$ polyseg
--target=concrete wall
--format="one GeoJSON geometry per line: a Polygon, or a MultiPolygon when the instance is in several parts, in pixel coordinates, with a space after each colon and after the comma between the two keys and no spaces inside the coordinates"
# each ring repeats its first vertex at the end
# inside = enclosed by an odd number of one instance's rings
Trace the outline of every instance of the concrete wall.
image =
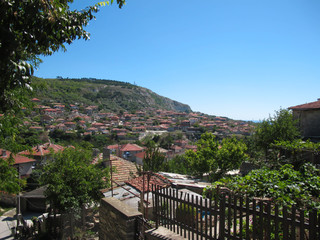
{"type": "Polygon", "coordinates": [[[298,119],[299,128],[303,137],[316,137],[320,136],[320,110],[307,110],[303,111],[293,110],[293,115],[294,119],[298,119]]]}
{"type": "Polygon", "coordinates": [[[102,198],[99,211],[100,222],[99,235],[99,240],[108,240],[106,239],[115,240],[131,240],[135,239],[135,236],[137,228],[137,224],[136,217],[141,216],[143,214],[129,206],[123,203],[119,200],[111,197],[112,198],[102,198]]]}
{"type": "Polygon", "coordinates": [[[33,162],[28,162],[26,163],[25,163],[15,165],[16,166],[18,165],[20,174],[20,176],[30,175],[32,172],[32,170],[33,162]]]}

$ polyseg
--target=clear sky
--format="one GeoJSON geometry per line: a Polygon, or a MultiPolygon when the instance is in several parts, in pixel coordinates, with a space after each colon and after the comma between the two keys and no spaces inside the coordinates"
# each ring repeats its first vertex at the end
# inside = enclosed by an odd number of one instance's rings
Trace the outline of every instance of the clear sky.
{"type": "MultiPolygon", "coordinates": [[[[79,40],[67,47],[67,52],[59,52],[45,58],[35,75],[39,77],[54,77],[59,76],[73,78],[92,77],[102,79],[109,79],[133,83],[151,90],[161,95],[187,104],[195,111],[242,120],[261,120],[273,114],[275,110],[318,100],[320,94],[320,0],[204,0],[200,1],[180,0],[127,0],[127,4],[120,10],[115,5],[103,7],[96,15],[96,19],[86,28],[91,34],[91,41],[79,40]]],[[[76,0],[74,6],[81,9],[100,0],[76,0]]]]}

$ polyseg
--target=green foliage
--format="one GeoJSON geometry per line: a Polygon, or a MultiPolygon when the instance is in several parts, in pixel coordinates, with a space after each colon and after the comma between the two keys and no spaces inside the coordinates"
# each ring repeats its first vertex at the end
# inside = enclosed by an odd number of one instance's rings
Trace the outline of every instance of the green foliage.
{"type": "Polygon", "coordinates": [[[16,145],[15,140],[19,133],[19,131],[17,127],[21,122],[20,118],[18,118],[11,114],[5,114],[4,116],[0,117],[0,146],[15,153],[19,152],[19,146],[16,145]]]}
{"type": "Polygon", "coordinates": [[[216,153],[218,150],[219,143],[216,140],[214,135],[210,133],[204,133],[199,140],[196,145],[197,145],[197,152],[191,151],[193,150],[188,150],[185,155],[193,174],[197,176],[201,176],[205,173],[207,173],[211,172],[215,163],[215,159],[216,153]]]}
{"type": "Polygon", "coordinates": [[[289,141],[274,141],[276,142],[272,145],[275,147],[279,147],[278,148],[284,149],[293,153],[295,153],[307,150],[318,154],[320,151],[320,143],[317,143],[309,141],[310,140],[304,141],[300,139],[295,139],[297,140],[289,141]]]}
{"type": "Polygon", "coordinates": [[[276,155],[281,157],[275,158],[274,159],[270,158],[269,162],[271,162],[273,167],[275,167],[283,165],[287,163],[294,165],[295,169],[299,169],[303,163],[304,164],[307,161],[312,161],[310,158],[307,160],[306,156],[310,156],[316,157],[315,156],[319,155],[320,149],[320,143],[315,143],[308,140],[306,142],[301,140],[302,139],[295,139],[297,140],[289,141],[275,141],[275,143],[271,145],[273,150],[276,155]]]}
{"type": "Polygon", "coordinates": [[[236,139],[237,138],[224,138],[221,143],[219,148],[216,154],[216,165],[217,171],[216,171],[218,175],[223,176],[226,172],[231,170],[238,169],[243,161],[247,160],[248,158],[247,154],[245,153],[247,149],[246,145],[241,141],[236,139]]]}
{"type": "Polygon", "coordinates": [[[91,164],[92,156],[89,151],[79,149],[67,148],[64,151],[54,155],[53,160],[49,160],[43,168],[43,172],[40,178],[40,183],[43,185],[47,185],[47,189],[45,193],[47,199],[50,203],[52,208],[63,212],[72,210],[75,211],[80,210],[85,205],[94,203],[100,200],[102,196],[100,189],[108,187],[110,182],[106,182],[103,178],[109,179],[109,172],[105,169],[101,169],[97,166],[91,164]]]}
{"type": "Polygon", "coordinates": [[[255,163],[261,163],[261,161],[264,157],[264,151],[256,144],[255,137],[251,135],[252,136],[246,136],[243,138],[243,142],[246,144],[247,148],[246,153],[247,153],[249,157],[249,161],[255,163]]]}
{"type": "Polygon", "coordinates": [[[29,132],[22,124],[23,116],[17,112],[16,115],[10,114],[4,114],[0,119],[0,147],[15,153],[25,150],[32,147],[28,144],[40,141],[35,137],[33,133],[29,132]]]}
{"type": "Polygon", "coordinates": [[[276,111],[274,116],[267,119],[263,121],[257,126],[255,134],[256,144],[260,147],[266,152],[275,141],[292,141],[298,137],[299,137],[299,132],[297,126],[296,128],[296,123],[293,119],[291,111],[283,109],[278,110],[280,111],[276,111]]]}
{"type": "Polygon", "coordinates": [[[238,176],[223,179],[218,182],[214,182],[212,186],[205,190],[205,194],[209,194],[211,192],[215,192],[218,185],[223,185],[236,192],[248,195],[250,197],[264,197],[271,198],[275,201],[283,205],[313,208],[314,207],[320,210],[320,170],[316,169],[312,164],[307,163],[303,165],[299,171],[294,170],[293,166],[289,164],[284,165],[278,170],[271,170],[264,168],[252,171],[247,175],[243,177],[238,176]]]}
{"type": "Polygon", "coordinates": [[[171,104],[174,101],[159,96],[147,89],[135,86],[129,83],[111,80],[87,79],[42,79],[34,77],[32,80],[32,87],[35,89],[36,95],[39,99],[47,101],[52,100],[56,102],[62,102],[66,104],[74,104],[75,102],[87,105],[98,105],[100,109],[109,110],[114,112],[125,111],[134,111],[149,107],[172,110],[176,110],[185,108],[189,108],[188,106],[177,102],[175,105],[171,104]],[[156,95],[159,98],[165,99],[160,103],[154,100],[156,95]]]}
{"type": "Polygon", "coordinates": [[[25,184],[25,181],[20,179],[19,178],[17,169],[13,166],[14,160],[11,155],[8,159],[6,159],[0,158],[0,191],[3,191],[9,193],[18,193],[25,184]]]}
{"type": "Polygon", "coordinates": [[[79,130],[78,132],[67,133],[62,130],[56,129],[55,130],[49,133],[50,138],[55,142],[64,145],[69,145],[78,146],[82,148],[88,149],[97,148],[102,149],[105,145],[109,145],[115,142],[112,140],[112,136],[107,135],[103,134],[88,135],[84,136],[80,134],[83,130],[79,130]]]}
{"type": "Polygon", "coordinates": [[[89,39],[89,35],[83,28],[93,16],[92,13],[97,11],[97,7],[91,7],[84,11],[70,10],[68,3],[73,1],[56,1],[52,2],[35,0],[23,1],[5,0],[0,2],[1,15],[0,24],[0,50],[0,102],[1,109],[5,111],[12,107],[13,91],[22,88],[30,89],[30,77],[33,73],[33,67],[37,65],[41,61],[38,56],[41,55],[50,55],[61,48],[65,50],[65,43],[69,44],[77,38],[89,39]]]}
{"type": "Polygon", "coordinates": [[[59,129],[55,129],[55,130],[49,133],[49,136],[57,142],[70,142],[74,141],[78,139],[78,137],[76,133],[67,133],[64,131],[59,129]]]}
{"type": "MultiPolygon", "coordinates": [[[[8,0],[2,0],[0,3],[0,69],[0,110],[5,111],[20,103],[18,91],[21,89],[30,89],[31,77],[35,69],[41,61],[39,55],[48,56],[61,49],[66,50],[65,44],[70,44],[76,39],[89,39],[89,33],[84,30],[84,28],[94,16],[92,15],[98,11],[98,7],[110,1],[104,1],[95,5],[82,10],[70,10],[70,4],[73,0],[44,1],[34,0],[22,1],[8,0]]],[[[117,3],[121,9],[126,0],[117,0],[117,3]]]]}
{"type": "Polygon", "coordinates": [[[220,144],[212,133],[204,133],[201,138],[197,143],[197,151],[188,150],[185,155],[192,173],[198,176],[201,176],[205,173],[209,173],[215,180],[226,174],[228,171],[239,168],[240,164],[249,157],[245,154],[246,146],[243,142],[238,140],[234,138],[227,138],[223,139],[220,144]]]}
{"type": "MultiPolygon", "coordinates": [[[[189,204],[182,203],[178,205],[176,209],[176,220],[183,223],[193,227],[196,225],[196,221],[197,209],[189,204]]],[[[198,216],[200,220],[201,217],[202,216],[198,216]]]]}
{"type": "Polygon", "coordinates": [[[143,170],[145,171],[149,171],[156,172],[161,171],[164,167],[165,159],[165,155],[159,151],[159,149],[153,141],[149,141],[147,145],[147,149],[145,155],[143,159],[143,170]]]}
{"type": "Polygon", "coordinates": [[[167,169],[166,171],[175,173],[184,174],[191,174],[191,173],[190,169],[188,165],[188,161],[186,159],[184,155],[177,155],[172,159],[168,161],[167,165],[167,169]]]}

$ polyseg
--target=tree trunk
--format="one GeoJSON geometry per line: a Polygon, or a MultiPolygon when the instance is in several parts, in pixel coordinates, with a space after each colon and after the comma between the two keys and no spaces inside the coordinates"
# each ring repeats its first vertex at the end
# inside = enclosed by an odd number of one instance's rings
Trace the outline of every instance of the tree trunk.
{"type": "Polygon", "coordinates": [[[85,224],[86,210],[85,206],[83,205],[81,209],[81,217],[82,227],[85,228],[85,224]]]}

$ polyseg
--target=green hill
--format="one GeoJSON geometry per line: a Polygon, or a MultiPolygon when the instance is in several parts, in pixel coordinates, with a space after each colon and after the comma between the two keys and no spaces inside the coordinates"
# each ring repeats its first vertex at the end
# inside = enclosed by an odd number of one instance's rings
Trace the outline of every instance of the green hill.
{"type": "Polygon", "coordinates": [[[191,108],[187,105],[159,95],[148,89],[134,85],[129,83],[111,80],[104,80],[88,78],[78,79],[45,79],[34,77],[32,84],[35,91],[35,96],[45,103],[53,101],[68,104],[74,104],[95,105],[99,106],[99,109],[104,109],[110,111],[117,111],[121,110],[128,111],[142,110],[150,107],[158,109],[172,110],[182,112],[192,112],[191,108]]]}

